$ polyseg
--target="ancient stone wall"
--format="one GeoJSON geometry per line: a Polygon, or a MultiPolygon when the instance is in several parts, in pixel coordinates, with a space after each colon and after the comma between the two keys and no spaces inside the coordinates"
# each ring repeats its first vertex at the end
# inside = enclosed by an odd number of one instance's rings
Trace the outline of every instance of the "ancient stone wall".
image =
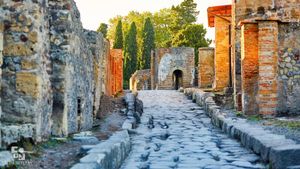
{"type": "Polygon", "coordinates": [[[156,49],[152,56],[153,57],[152,62],[151,71],[151,75],[153,80],[152,84],[154,84],[153,88],[162,89],[176,89],[176,83],[178,84],[177,87],[183,87],[185,88],[193,86],[194,78],[194,52],[193,48],[183,47],[181,48],[166,48],[156,49]]]}
{"type": "Polygon", "coordinates": [[[28,1],[20,1],[2,0],[0,9],[4,27],[3,56],[1,91],[1,105],[3,112],[0,120],[2,124],[1,129],[1,141],[4,146],[17,141],[22,137],[26,138],[30,137],[38,141],[47,138],[51,132],[51,128],[52,98],[52,92],[48,73],[51,71],[49,52],[49,43],[48,6],[47,1],[42,0],[28,1]]]}
{"type": "Polygon", "coordinates": [[[63,1],[49,0],[50,10],[50,24],[51,58],[53,65],[52,83],[54,95],[53,114],[52,113],[53,122],[52,131],[54,135],[65,135],[90,128],[92,127],[93,114],[92,116],[93,108],[93,81],[94,77],[93,70],[93,57],[91,52],[88,47],[88,43],[85,37],[82,25],[80,19],[80,14],[74,2],[70,0],[63,1]]]}
{"type": "Polygon", "coordinates": [[[151,74],[150,69],[147,69],[143,70],[139,70],[137,71],[131,76],[130,81],[130,90],[134,91],[143,90],[150,90],[151,88],[151,74]]]}
{"type": "Polygon", "coordinates": [[[48,138],[51,134],[57,136],[66,136],[71,133],[89,129],[93,126],[93,115],[99,108],[101,95],[105,90],[106,66],[104,66],[109,53],[109,43],[104,39],[102,35],[96,32],[83,29],[80,19],[80,14],[73,0],[36,0],[18,1],[2,0],[0,14],[0,66],[2,64],[1,89],[1,106],[3,111],[0,110],[0,147],[4,147],[19,141],[22,137],[30,138],[38,142],[48,138]],[[2,41],[3,43],[3,66],[2,63],[2,41]]]}
{"type": "Polygon", "coordinates": [[[109,88],[108,84],[109,80],[108,72],[111,72],[108,70],[109,66],[108,67],[109,63],[108,60],[110,56],[110,42],[108,40],[104,40],[103,47],[104,53],[103,51],[103,56],[101,58],[101,65],[102,81],[101,79],[102,83],[102,93],[108,95],[110,94],[108,94],[109,92],[109,88]]]}
{"type": "Polygon", "coordinates": [[[100,106],[100,101],[102,94],[102,80],[101,61],[104,54],[104,49],[103,51],[104,43],[105,43],[104,40],[103,35],[93,31],[85,30],[84,32],[85,36],[88,41],[89,47],[93,57],[93,66],[94,64],[93,70],[94,76],[93,83],[94,81],[93,87],[94,99],[93,110],[93,114],[95,118],[100,106]]]}
{"type": "Polygon", "coordinates": [[[214,48],[199,48],[199,54],[198,77],[198,84],[199,88],[212,88],[215,73],[214,72],[214,56],[215,52],[214,48]]]}
{"type": "Polygon", "coordinates": [[[279,99],[278,103],[277,112],[284,114],[300,114],[300,55],[300,23],[291,23],[279,23],[279,46],[278,69],[278,99],[279,99]]]}

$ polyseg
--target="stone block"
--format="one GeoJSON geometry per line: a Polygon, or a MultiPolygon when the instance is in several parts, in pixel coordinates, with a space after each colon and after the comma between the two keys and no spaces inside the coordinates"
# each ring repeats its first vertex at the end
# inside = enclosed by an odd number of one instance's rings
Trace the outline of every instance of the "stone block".
{"type": "Polygon", "coordinates": [[[7,151],[0,151],[0,168],[3,168],[10,163],[12,163],[14,160],[12,155],[11,152],[7,151]]]}
{"type": "Polygon", "coordinates": [[[281,146],[273,147],[270,152],[270,161],[273,167],[277,169],[286,168],[287,168],[290,166],[295,166],[300,165],[300,145],[290,145],[286,144],[281,146]]]}
{"type": "Polygon", "coordinates": [[[16,89],[17,91],[29,96],[36,98],[39,96],[39,93],[41,81],[40,77],[35,74],[26,72],[20,72],[16,74],[16,89]]]}

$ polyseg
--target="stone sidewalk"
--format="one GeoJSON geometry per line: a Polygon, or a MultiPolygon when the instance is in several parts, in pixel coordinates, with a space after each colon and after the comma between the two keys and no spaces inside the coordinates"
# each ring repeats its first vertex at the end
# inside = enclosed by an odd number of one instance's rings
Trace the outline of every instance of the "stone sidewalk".
{"type": "Polygon", "coordinates": [[[300,168],[300,144],[297,144],[294,140],[288,139],[283,135],[274,134],[270,131],[265,129],[261,126],[256,124],[250,123],[245,119],[234,117],[228,117],[221,107],[217,106],[213,98],[214,94],[205,92],[199,89],[189,88],[184,90],[185,95],[186,95],[199,105],[203,107],[206,113],[211,119],[212,123],[232,138],[239,140],[245,148],[252,150],[257,154],[259,154],[264,162],[269,162],[272,167],[276,169],[291,168],[300,168]]]}
{"type": "Polygon", "coordinates": [[[132,150],[129,156],[121,168],[122,169],[156,169],[179,168],[183,169],[216,168],[229,169],[240,168],[265,168],[266,166],[261,162],[260,157],[248,150],[242,147],[240,143],[230,138],[219,129],[213,126],[210,119],[201,107],[189,100],[182,94],[176,91],[140,91],[139,98],[144,102],[144,113],[141,119],[141,124],[136,130],[137,134],[132,135],[132,150]]]}

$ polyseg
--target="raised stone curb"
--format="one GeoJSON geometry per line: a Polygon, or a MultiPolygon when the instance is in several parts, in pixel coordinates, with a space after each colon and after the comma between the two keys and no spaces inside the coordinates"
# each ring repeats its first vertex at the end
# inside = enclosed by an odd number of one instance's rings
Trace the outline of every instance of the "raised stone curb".
{"type": "Polygon", "coordinates": [[[143,103],[141,100],[137,99],[136,93],[136,95],[132,93],[127,93],[124,98],[127,108],[126,112],[127,118],[123,124],[122,127],[122,129],[126,130],[130,130],[136,128],[138,123],[140,123],[140,118],[143,112],[143,103]]]}
{"type": "Polygon", "coordinates": [[[85,147],[88,149],[86,150],[88,154],[84,157],[80,159],[80,163],[79,163],[75,165],[70,169],[115,169],[119,168],[130,152],[131,148],[131,144],[129,135],[127,130],[123,130],[125,131],[121,131],[117,132],[113,135],[107,140],[94,146],[89,147],[85,147]]]}
{"type": "Polygon", "coordinates": [[[287,139],[286,140],[285,136],[273,134],[259,126],[254,124],[249,124],[246,119],[232,118],[226,117],[219,106],[217,106],[213,99],[214,94],[205,92],[199,89],[189,88],[184,90],[184,94],[194,101],[200,106],[203,107],[208,116],[211,117],[211,120],[214,125],[222,129],[223,132],[227,134],[231,137],[240,141],[242,145],[249,149],[253,150],[257,154],[259,154],[264,162],[270,162],[273,168],[277,169],[290,168],[300,165],[300,145],[295,143],[293,140],[287,139]]]}

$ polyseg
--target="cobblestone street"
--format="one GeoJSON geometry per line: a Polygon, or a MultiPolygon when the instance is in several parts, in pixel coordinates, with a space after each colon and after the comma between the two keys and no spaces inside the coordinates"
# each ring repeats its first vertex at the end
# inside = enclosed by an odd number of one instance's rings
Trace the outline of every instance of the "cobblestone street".
{"type": "Polygon", "coordinates": [[[131,154],[120,169],[159,169],[176,168],[185,169],[214,168],[218,169],[251,168],[267,168],[264,164],[260,163],[260,158],[256,155],[241,146],[240,143],[223,134],[220,130],[211,125],[210,119],[200,107],[187,98],[182,94],[176,91],[141,91],[138,96],[144,103],[144,113],[139,126],[136,130],[137,134],[132,134],[132,140],[133,144],[131,154]]]}

